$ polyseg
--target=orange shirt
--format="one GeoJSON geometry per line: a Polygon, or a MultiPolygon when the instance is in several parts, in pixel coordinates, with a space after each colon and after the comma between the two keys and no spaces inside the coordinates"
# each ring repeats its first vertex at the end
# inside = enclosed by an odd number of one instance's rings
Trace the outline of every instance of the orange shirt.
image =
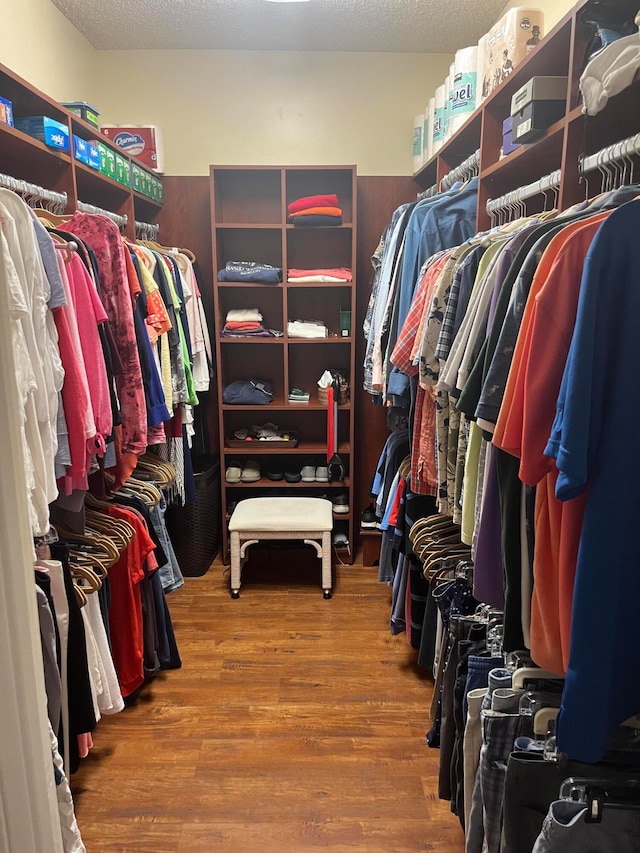
{"type": "Polygon", "coordinates": [[[592,241],[608,212],[569,225],[551,241],[536,272],[524,315],[507,384],[508,393],[501,409],[493,441],[496,445],[520,458],[520,480],[531,485],[537,485],[535,520],[534,585],[531,620],[531,651],[533,660],[542,667],[558,673],[565,673],[569,654],[574,579],[585,501],[585,496],[562,504],[555,497],[556,470],[555,461],[544,454],[555,416],[557,399],[574,328],[584,260],[592,241]]]}

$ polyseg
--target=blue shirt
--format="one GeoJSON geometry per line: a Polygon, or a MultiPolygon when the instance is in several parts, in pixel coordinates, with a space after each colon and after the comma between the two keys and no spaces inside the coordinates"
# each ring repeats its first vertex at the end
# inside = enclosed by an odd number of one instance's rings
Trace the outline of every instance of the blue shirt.
{"type": "Polygon", "coordinates": [[[552,435],[545,453],[556,458],[558,469],[557,497],[565,502],[589,488],[577,561],[573,606],[570,657],[558,726],[558,748],[583,763],[601,760],[613,729],[640,711],[640,645],[637,628],[640,605],[640,569],[638,563],[638,532],[640,528],[640,454],[638,444],[640,417],[640,256],[637,243],[640,232],[640,202],[631,202],[619,208],[602,224],[585,259],[574,334],[563,377],[552,435]]]}

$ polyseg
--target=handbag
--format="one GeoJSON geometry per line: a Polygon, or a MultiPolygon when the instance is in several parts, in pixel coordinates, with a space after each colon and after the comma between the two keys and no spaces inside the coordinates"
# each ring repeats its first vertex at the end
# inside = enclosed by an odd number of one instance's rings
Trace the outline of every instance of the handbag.
{"type": "Polygon", "coordinates": [[[264,380],[239,380],[231,383],[223,389],[223,403],[230,405],[267,405],[272,402],[274,396],[271,384],[264,380]]]}

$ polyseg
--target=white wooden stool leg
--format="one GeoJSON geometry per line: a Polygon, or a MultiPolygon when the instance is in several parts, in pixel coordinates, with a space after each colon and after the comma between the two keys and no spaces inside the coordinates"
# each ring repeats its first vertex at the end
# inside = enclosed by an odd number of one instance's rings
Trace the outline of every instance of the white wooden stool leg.
{"type": "Polygon", "coordinates": [[[241,556],[240,533],[237,531],[231,531],[231,577],[230,581],[231,589],[231,596],[238,599],[241,582],[241,556]]]}
{"type": "Polygon", "coordinates": [[[331,552],[331,531],[325,531],[322,535],[322,584],[324,596],[328,600],[332,595],[332,575],[331,552]]]}

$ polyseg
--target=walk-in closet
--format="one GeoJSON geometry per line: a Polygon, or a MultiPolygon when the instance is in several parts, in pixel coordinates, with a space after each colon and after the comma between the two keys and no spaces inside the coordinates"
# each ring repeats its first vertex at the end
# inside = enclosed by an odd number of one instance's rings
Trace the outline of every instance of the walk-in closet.
{"type": "Polygon", "coordinates": [[[635,634],[640,470],[634,451],[640,360],[640,0],[510,1],[207,0],[167,4],[56,0],[0,0],[5,36],[0,57],[0,431],[5,458],[0,493],[0,853],[313,853],[438,851],[442,853],[640,853],[640,652],[635,634]]]}

